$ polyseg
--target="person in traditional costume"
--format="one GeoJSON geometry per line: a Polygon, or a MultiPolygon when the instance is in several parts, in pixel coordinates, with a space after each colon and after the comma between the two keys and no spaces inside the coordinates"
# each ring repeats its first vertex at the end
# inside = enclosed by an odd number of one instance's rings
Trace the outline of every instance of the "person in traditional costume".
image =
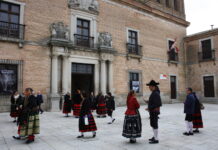
{"type": "Polygon", "coordinates": [[[80,90],[76,90],[76,92],[73,96],[73,105],[72,103],[73,113],[74,117],[79,118],[80,114],[81,106],[82,98],[81,91],[80,90]]]}
{"type": "Polygon", "coordinates": [[[96,111],[96,98],[93,91],[92,93],[91,91],[90,98],[91,103],[91,107],[92,113],[95,109],[96,111]]]}
{"type": "Polygon", "coordinates": [[[113,112],[115,109],[115,105],[114,96],[112,96],[111,92],[108,92],[106,96],[106,103],[107,109],[107,113],[110,119],[110,122],[109,120],[108,124],[112,124],[115,120],[115,118],[113,118],[113,112]]]}
{"type": "Polygon", "coordinates": [[[82,134],[76,138],[82,138],[84,137],[84,133],[87,132],[92,132],[92,137],[94,138],[96,137],[96,133],[97,129],[95,121],[91,111],[91,103],[90,98],[87,94],[83,92],[82,97],[83,99],[81,104],[81,108],[79,120],[79,132],[82,134]]]}
{"type": "Polygon", "coordinates": [[[187,95],[186,99],[184,103],[184,113],[186,114],[185,118],[186,126],[187,131],[183,133],[184,135],[188,136],[193,135],[193,115],[195,111],[195,102],[196,100],[192,92],[192,88],[188,88],[187,91],[187,95]]]}
{"type": "Polygon", "coordinates": [[[199,130],[199,128],[203,128],[203,123],[201,109],[204,109],[204,107],[201,103],[196,95],[197,94],[193,92],[193,96],[195,97],[195,110],[193,116],[193,128],[196,129],[192,132],[197,133],[201,132],[199,130]]]}
{"type": "Polygon", "coordinates": [[[22,112],[20,116],[19,115],[18,124],[18,132],[19,136],[13,136],[14,139],[20,140],[22,136],[23,137],[27,137],[27,139],[26,143],[28,144],[34,142],[35,138],[35,134],[39,134],[40,132],[39,114],[38,112],[37,101],[34,95],[32,95],[32,91],[34,91],[30,88],[26,88],[28,89],[25,89],[25,99],[22,108],[22,112]]]}
{"type": "Polygon", "coordinates": [[[15,119],[14,120],[13,122],[16,122],[17,121],[17,117],[19,116],[20,109],[20,105],[22,105],[23,100],[21,95],[16,91],[12,94],[11,99],[11,107],[10,116],[15,119]]]}
{"type": "Polygon", "coordinates": [[[37,99],[37,103],[39,107],[39,112],[40,110],[41,114],[44,112],[41,107],[41,105],[43,102],[43,96],[40,90],[39,92],[38,90],[36,98],[37,99]]]}
{"type": "Polygon", "coordinates": [[[124,121],[123,130],[122,136],[123,136],[130,139],[130,143],[136,143],[136,138],[142,137],[141,136],[142,128],[141,119],[139,111],[140,106],[135,96],[135,91],[131,90],[128,95],[127,98],[127,109],[125,113],[125,117],[124,121]]]}
{"type": "Polygon", "coordinates": [[[67,114],[71,113],[71,107],[72,103],[71,99],[70,94],[68,91],[67,93],[64,97],[64,101],[63,112],[65,115],[65,117],[69,117],[69,115],[67,114]]]}
{"type": "Polygon", "coordinates": [[[98,96],[97,97],[97,112],[98,116],[96,117],[101,118],[105,118],[107,113],[106,103],[104,95],[103,96],[102,92],[99,92],[98,96]]]}
{"type": "Polygon", "coordinates": [[[158,88],[159,83],[158,83],[153,80],[151,80],[150,83],[147,84],[147,87],[148,85],[151,92],[152,92],[149,98],[148,104],[148,108],[145,110],[148,110],[150,117],[150,125],[153,129],[154,136],[150,139],[149,138],[149,143],[151,144],[155,144],[159,143],[158,134],[158,122],[160,111],[160,107],[162,106],[162,102],[161,100],[159,86],[158,88]]]}

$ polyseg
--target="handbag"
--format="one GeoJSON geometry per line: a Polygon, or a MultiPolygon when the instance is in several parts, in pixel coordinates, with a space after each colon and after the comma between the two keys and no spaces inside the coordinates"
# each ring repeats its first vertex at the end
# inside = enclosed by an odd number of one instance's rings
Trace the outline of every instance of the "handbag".
{"type": "Polygon", "coordinates": [[[84,118],[85,125],[89,125],[88,116],[87,114],[84,118]]]}
{"type": "Polygon", "coordinates": [[[205,109],[205,107],[201,102],[200,104],[200,109],[203,110],[205,109]]]}

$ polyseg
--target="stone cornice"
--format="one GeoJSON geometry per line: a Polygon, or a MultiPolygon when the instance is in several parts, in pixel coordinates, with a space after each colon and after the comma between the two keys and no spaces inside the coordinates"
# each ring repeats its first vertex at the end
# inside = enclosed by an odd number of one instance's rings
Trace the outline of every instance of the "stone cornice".
{"type": "Polygon", "coordinates": [[[195,34],[190,35],[185,37],[185,41],[188,42],[201,39],[213,36],[218,35],[218,28],[215,29],[206,31],[197,33],[195,34]]]}
{"type": "Polygon", "coordinates": [[[152,14],[156,16],[164,19],[175,23],[181,25],[185,27],[187,27],[191,24],[189,22],[184,19],[177,17],[162,11],[155,8],[150,7],[149,5],[143,4],[140,2],[133,0],[110,0],[112,1],[123,4],[136,9],[140,11],[146,12],[152,14]]]}

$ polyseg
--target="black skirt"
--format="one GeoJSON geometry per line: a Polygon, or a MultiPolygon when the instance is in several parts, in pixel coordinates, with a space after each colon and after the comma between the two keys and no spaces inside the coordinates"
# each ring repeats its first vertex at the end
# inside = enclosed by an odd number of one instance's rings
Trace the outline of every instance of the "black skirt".
{"type": "Polygon", "coordinates": [[[86,115],[81,115],[79,119],[79,131],[82,132],[92,132],[97,130],[97,127],[93,116],[92,113],[90,113],[86,115]],[[85,121],[85,117],[88,117],[88,123],[86,126],[85,121]]]}
{"type": "Polygon", "coordinates": [[[137,138],[141,137],[142,127],[140,114],[137,110],[137,114],[135,115],[126,115],[124,120],[123,131],[122,136],[126,137],[127,138],[137,138]]]}

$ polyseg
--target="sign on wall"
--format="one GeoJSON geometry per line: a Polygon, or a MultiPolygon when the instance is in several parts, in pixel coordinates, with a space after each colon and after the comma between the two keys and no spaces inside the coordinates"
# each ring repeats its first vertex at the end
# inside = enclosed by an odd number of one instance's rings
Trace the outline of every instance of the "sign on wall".
{"type": "Polygon", "coordinates": [[[163,80],[167,80],[167,75],[164,74],[160,74],[160,79],[163,80]]]}

